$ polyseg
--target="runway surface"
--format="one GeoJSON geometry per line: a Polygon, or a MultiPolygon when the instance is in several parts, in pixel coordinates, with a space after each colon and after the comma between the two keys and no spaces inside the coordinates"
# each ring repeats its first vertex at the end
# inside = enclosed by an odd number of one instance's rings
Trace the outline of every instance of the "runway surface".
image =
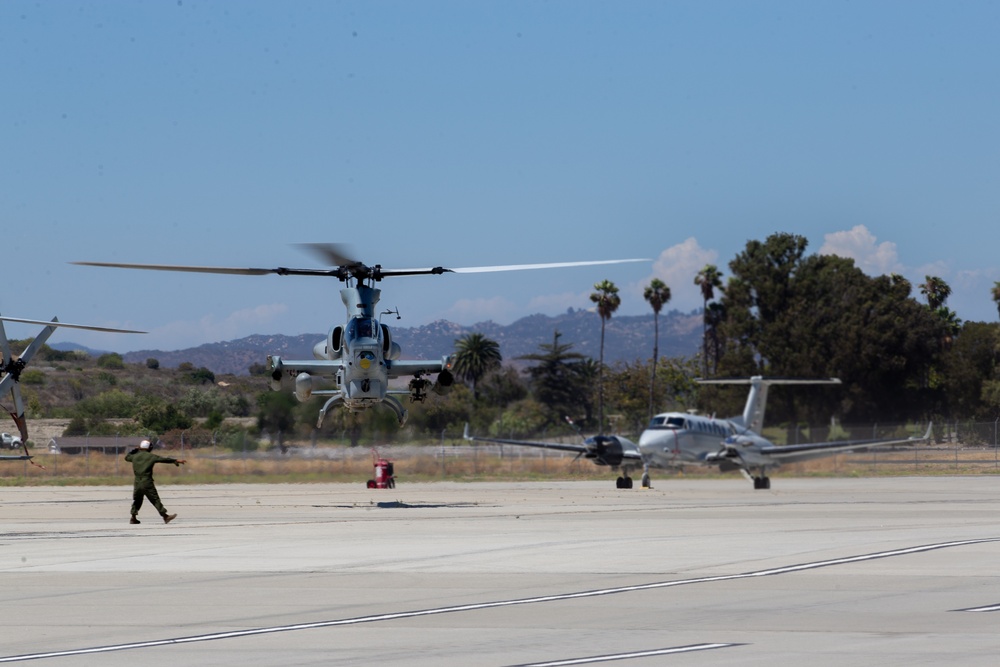
{"type": "Polygon", "coordinates": [[[0,487],[0,664],[74,665],[584,665],[995,665],[1000,654],[1000,476],[875,479],[775,479],[770,491],[754,491],[746,480],[654,480],[654,489],[615,490],[612,482],[399,484],[394,490],[369,490],[360,485],[274,485],[162,486],[161,497],[178,519],[166,526],[149,506],[143,509],[141,526],[127,524],[130,487],[0,487]]]}

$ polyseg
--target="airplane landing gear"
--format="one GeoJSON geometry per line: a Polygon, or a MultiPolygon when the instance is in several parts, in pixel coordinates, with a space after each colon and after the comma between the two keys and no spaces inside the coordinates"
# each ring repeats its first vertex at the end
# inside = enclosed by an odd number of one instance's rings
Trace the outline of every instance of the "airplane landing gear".
{"type": "Polygon", "coordinates": [[[616,484],[616,488],[621,489],[629,489],[633,488],[633,482],[632,478],[627,475],[617,477],[616,484]]]}
{"type": "Polygon", "coordinates": [[[765,475],[761,475],[753,478],[754,488],[755,490],[766,489],[770,489],[770,479],[765,475]]]}

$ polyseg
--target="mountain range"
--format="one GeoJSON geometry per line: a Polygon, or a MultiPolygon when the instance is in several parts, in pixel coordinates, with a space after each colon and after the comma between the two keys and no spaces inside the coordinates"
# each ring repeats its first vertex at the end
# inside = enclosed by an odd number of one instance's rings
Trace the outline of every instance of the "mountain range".
{"type": "MultiPolygon", "coordinates": [[[[601,319],[595,311],[571,309],[562,315],[552,316],[536,314],[503,326],[491,321],[465,326],[442,320],[413,328],[390,326],[393,340],[401,346],[404,358],[433,359],[454,352],[455,341],[471,333],[479,333],[498,342],[504,362],[515,363],[518,356],[540,352],[540,345],[552,343],[555,331],[561,332],[560,344],[572,344],[572,351],[597,359],[600,354],[601,319]]],[[[125,353],[122,358],[129,363],[144,363],[153,357],[163,367],[175,367],[185,362],[211,370],[215,374],[247,375],[252,365],[265,363],[268,354],[290,359],[312,359],[312,346],[325,338],[326,333],[308,333],[295,336],[278,334],[249,336],[241,339],[212,343],[176,351],[142,350],[125,353]]],[[[605,363],[651,359],[654,334],[654,315],[612,317],[605,325],[605,363]]],[[[701,341],[702,319],[700,312],[686,314],[673,311],[661,314],[659,320],[659,353],[661,357],[691,357],[698,353],[701,341]]],[[[58,349],[81,349],[71,343],[61,343],[58,349]]]]}

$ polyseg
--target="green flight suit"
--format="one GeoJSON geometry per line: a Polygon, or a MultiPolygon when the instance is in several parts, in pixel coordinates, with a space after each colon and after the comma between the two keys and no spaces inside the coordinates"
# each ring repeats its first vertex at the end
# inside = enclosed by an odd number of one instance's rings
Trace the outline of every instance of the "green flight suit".
{"type": "Polygon", "coordinates": [[[143,503],[144,498],[147,498],[164,518],[168,514],[158,495],[153,478],[153,468],[156,463],[171,463],[178,465],[178,461],[173,458],[159,456],[147,450],[134,449],[125,456],[125,460],[132,463],[134,474],[133,503],[131,509],[132,517],[136,516],[143,503]]]}

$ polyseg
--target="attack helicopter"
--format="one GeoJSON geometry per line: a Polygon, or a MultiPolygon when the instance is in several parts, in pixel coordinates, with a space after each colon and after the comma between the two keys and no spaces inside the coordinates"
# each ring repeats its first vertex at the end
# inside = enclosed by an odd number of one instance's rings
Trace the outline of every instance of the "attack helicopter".
{"type": "Polygon", "coordinates": [[[396,396],[408,395],[413,403],[426,399],[428,389],[439,394],[446,392],[453,383],[452,355],[444,355],[438,360],[404,360],[399,344],[393,340],[390,328],[381,321],[376,310],[382,292],[375,285],[388,277],[458,273],[478,273],[590,266],[649,261],[645,259],[608,260],[454,268],[436,267],[404,269],[385,269],[380,264],[368,265],[353,257],[350,248],[342,244],[309,243],[297,245],[327,262],[332,268],[237,268],[97,262],[72,262],[78,265],[116,268],[242,275],[320,276],[335,278],[345,284],[339,295],[346,309],[346,322],[331,327],[325,339],[314,344],[312,360],[290,360],[269,354],[266,362],[272,391],[291,388],[298,401],[304,402],[315,396],[328,398],[319,413],[316,426],[321,428],[329,409],[340,406],[351,412],[360,412],[377,405],[385,405],[393,410],[401,427],[405,422],[408,412],[396,396]],[[405,388],[390,388],[390,380],[411,377],[405,388]],[[321,388],[322,384],[332,382],[332,388],[321,388]]]}
{"type": "Polygon", "coordinates": [[[23,402],[19,384],[21,375],[34,356],[58,327],[71,328],[105,332],[141,334],[147,332],[59,322],[56,317],[49,321],[0,316],[0,351],[2,358],[0,365],[0,395],[10,390],[14,410],[8,410],[17,427],[25,454],[14,456],[0,456],[0,460],[31,460],[27,450],[28,432],[23,402]],[[45,326],[41,332],[34,338],[20,355],[13,355],[3,325],[4,321],[41,325],[45,326]]]}

